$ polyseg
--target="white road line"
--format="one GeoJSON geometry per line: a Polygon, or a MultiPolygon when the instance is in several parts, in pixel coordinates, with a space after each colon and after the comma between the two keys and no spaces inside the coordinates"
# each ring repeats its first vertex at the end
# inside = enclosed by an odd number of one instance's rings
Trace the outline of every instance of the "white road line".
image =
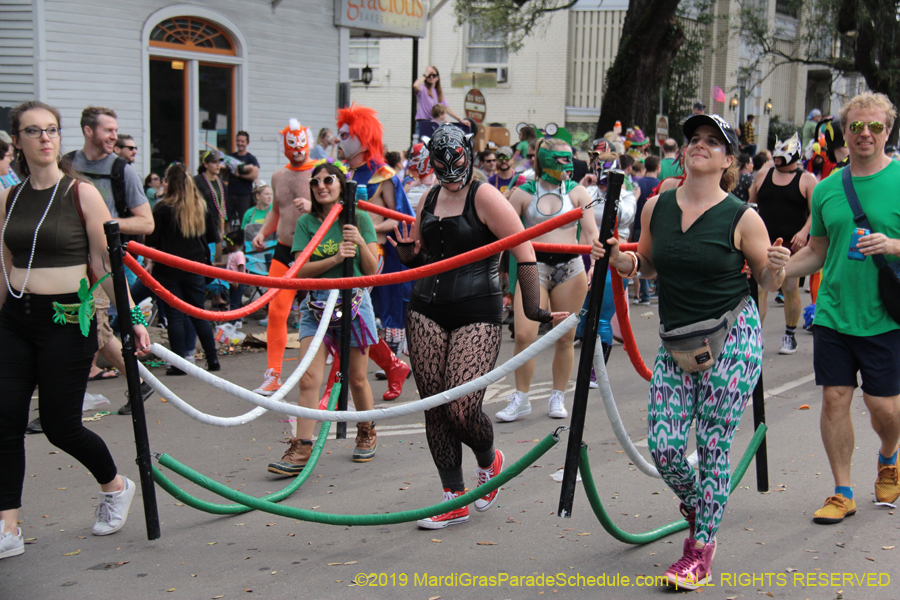
{"type": "Polygon", "coordinates": [[[764,395],[764,399],[781,394],[785,392],[815,380],[815,374],[811,373],[792,382],[787,383],[783,385],[768,391],[764,395]]]}

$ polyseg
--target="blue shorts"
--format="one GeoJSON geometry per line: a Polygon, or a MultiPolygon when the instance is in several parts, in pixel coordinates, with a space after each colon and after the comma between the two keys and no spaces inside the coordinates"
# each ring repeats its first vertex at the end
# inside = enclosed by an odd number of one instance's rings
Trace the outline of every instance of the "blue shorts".
{"type": "Polygon", "coordinates": [[[881,397],[890,397],[900,395],[900,330],[894,330],[878,335],[862,337],[842,334],[833,329],[819,325],[814,325],[814,368],[817,386],[847,386],[855,388],[858,386],[857,373],[862,373],[862,391],[870,396],[881,397]]]}
{"type": "MultiPolygon", "coordinates": [[[[358,313],[351,322],[352,333],[350,337],[351,347],[360,347],[360,340],[364,347],[374,344],[377,340],[377,332],[371,298],[368,291],[364,290],[358,313]]],[[[307,299],[300,303],[300,319],[299,339],[314,336],[319,325],[319,320],[311,312],[306,301],[327,301],[330,290],[313,290],[308,293],[307,299]]],[[[341,328],[339,324],[329,328],[326,338],[330,337],[335,346],[339,348],[341,336],[341,328]]],[[[338,302],[341,298],[341,292],[339,292],[338,302]]]]}

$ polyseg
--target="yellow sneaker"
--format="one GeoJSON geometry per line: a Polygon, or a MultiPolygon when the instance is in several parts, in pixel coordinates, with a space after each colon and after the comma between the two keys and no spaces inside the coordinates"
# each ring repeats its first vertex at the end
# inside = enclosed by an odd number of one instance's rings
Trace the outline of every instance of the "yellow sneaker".
{"type": "Polygon", "coordinates": [[[887,465],[878,463],[878,477],[875,483],[875,493],[877,502],[884,502],[894,504],[900,496],[900,481],[898,481],[898,469],[896,465],[887,465]]]}
{"type": "Polygon", "coordinates": [[[825,504],[821,509],[815,511],[813,521],[819,524],[834,524],[839,523],[846,517],[855,514],[856,510],[856,506],[854,501],[845,497],[841,494],[836,494],[826,499],[825,504]]]}

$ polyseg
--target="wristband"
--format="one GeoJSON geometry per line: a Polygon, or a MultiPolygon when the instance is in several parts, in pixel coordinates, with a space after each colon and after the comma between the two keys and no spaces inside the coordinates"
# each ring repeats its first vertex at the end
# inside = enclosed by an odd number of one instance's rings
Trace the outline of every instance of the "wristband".
{"type": "Polygon", "coordinates": [[[148,323],[141,310],[139,306],[136,305],[132,307],[130,314],[131,314],[132,325],[142,325],[147,328],[148,323]]]}

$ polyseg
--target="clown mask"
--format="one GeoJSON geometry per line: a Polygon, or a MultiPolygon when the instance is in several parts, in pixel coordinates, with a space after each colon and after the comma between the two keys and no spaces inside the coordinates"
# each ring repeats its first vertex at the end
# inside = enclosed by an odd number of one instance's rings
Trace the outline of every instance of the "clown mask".
{"type": "Polygon", "coordinates": [[[291,163],[296,164],[301,164],[305,162],[308,157],[310,133],[308,129],[303,127],[297,119],[289,119],[289,125],[279,133],[282,144],[282,151],[291,163]]]}
{"type": "Polygon", "coordinates": [[[349,125],[345,124],[339,128],[339,147],[346,163],[351,164],[352,159],[359,154],[366,151],[366,147],[362,145],[359,139],[350,133],[349,125]]]}

